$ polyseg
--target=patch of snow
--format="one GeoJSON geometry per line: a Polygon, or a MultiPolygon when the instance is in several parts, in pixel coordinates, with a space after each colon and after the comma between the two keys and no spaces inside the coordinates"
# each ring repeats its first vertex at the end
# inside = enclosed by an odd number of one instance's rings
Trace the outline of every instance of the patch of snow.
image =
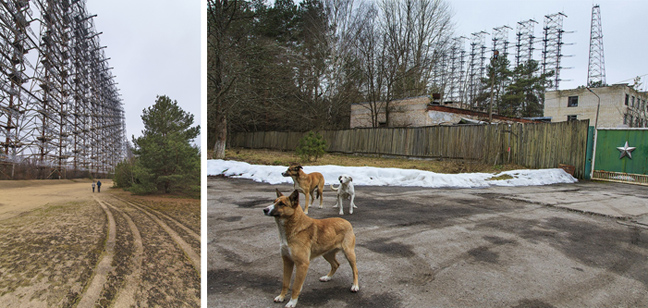
{"type": "MultiPolygon", "coordinates": [[[[552,169],[527,169],[506,171],[494,174],[481,173],[444,174],[427,171],[411,169],[364,167],[348,167],[332,165],[325,165],[321,166],[304,166],[304,173],[319,172],[323,175],[327,184],[338,183],[338,176],[344,174],[351,175],[355,186],[402,186],[440,188],[479,188],[493,186],[526,186],[545,185],[561,183],[574,183],[578,180],[560,168],[552,169]],[[506,174],[501,180],[497,178],[506,174]]],[[[207,174],[211,176],[222,175],[227,177],[249,179],[259,182],[263,182],[271,184],[293,184],[291,177],[284,177],[280,174],[286,171],[288,166],[253,165],[248,163],[228,160],[207,160],[207,174]]]]}

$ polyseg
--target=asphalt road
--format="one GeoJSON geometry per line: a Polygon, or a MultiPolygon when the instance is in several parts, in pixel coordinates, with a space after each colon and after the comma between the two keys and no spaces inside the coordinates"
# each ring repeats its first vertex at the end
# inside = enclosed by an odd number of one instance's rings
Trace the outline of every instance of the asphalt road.
{"type": "MultiPolygon", "coordinates": [[[[609,188],[610,194],[620,191],[640,201],[648,201],[645,187],[620,184],[586,182],[535,187],[471,189],[445,189],[356,186],[356,209],[353,215],[344,215],[353,225],[357,238],[356,250],[361,291],[350,293],[351,269],[342,254],[337,254],[341,267],[330,282],[319,282],[318,277],[327,273],[330,265],[322,258],[313,260],[297,307],[648,307],[648,230],[627,218],[619,218],[587,213],[561,207],[561,200],[570,204],[570,196],[578,195],[578,202],[587,203],[589,191],[599,195],[609,188]],[[552,195],[551,203],[538,202],[543,194],[552,195]]],[[[271,185],[245,180],[218,177],[208,179],[208,307],[284,307],[272,301],[280,293],[282,270],[278,232],[274,219],[263,215],[262,209],[275,199],[275,187],[286,193],[291,193],[292,185],[271,185]]],[[[334,192],[327,187],[324,193],[324,209],[317,209],[318,200],[309,210],[312,218],[338,217],[334,192]]]]}

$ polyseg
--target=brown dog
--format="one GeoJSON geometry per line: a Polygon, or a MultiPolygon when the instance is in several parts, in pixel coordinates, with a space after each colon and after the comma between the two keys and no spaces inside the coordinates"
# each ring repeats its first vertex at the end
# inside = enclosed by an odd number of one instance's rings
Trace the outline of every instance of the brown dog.
{"type": "Polygon", "coordinates": [[[309,195],[310,197],[310,203],[313,203],[315,196],[314,192],[317,191],[317,196],[320,200],[319,208],[322,208],[323,197],[322,196],[324,185],[324,178],[322,174],[318,172],[307,174],[302,170],[304,168],[299,164],[292,163],[289,167],[281,176],[290,177],[294,180],[294,189],[295,189],[301,192],[305,195],[305,202],[304,213],[308,215],[309,201],[309,195]]]}
{"type": "Polygon", "coordinates": [[[355,250],[355,237],[352,226],[347,220],[340,218],[314,219],[306,216],[299,205],[299,194],[296,189],[290,196],[286,197],[277,189],[277,197],[274,203],[263,210],[265,215],[274,216],[279,229],[281,254],[283,261],[283,280],[281,293],[273,301],[278,302],[283,302],[288,291],[294,267],[297,267],[290,300],[285,307],[295,307],[297,303],[311,260],[322,255],[331,265],[330,272],[325,276],[320,277],[320,281],[324,282],[329,281],[340,265],[335,256],[337,252],[341,250],[350,264],[353,274],[352,293],[359,290],[355,250]]]}

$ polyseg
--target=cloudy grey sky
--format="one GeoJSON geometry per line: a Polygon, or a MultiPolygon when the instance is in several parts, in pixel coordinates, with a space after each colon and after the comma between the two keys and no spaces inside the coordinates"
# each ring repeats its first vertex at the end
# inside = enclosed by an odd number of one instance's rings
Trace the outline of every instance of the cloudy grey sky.
{"type": "MultiPolygon", "coordinates": [[[[134,1],[118,0],[107,1],[97,0],[87,0],[87,6],[89,13],[99,15],[94,19],[97,30],[104,33],[100,36],[101,43],[108,47],[105,51],[116,77],[126,112],[127,137],[130,141],[132,135],[139,136],[143,128],[140,117],[143,109],[153,104],[157,95],[166,95],[177,101],[184,110],[193,113],[197,124],[201,118],[201,1],[141,0],[134,1]]],[[[507,25],[513,29],[509,34],[509,41],[514,45],[517,22],[530,19],[538,21],[534,31],[537,37],[541,37],[545,15],[561,12],[568,16],[564,19],[564,30],[573,33],[566,33],[564,41],[568,44],[563,47],[563,55],[562,66],[571,68],[561,70],[561,89],[575,88],[586,83],[588,61],[591,12],[593,3],[599,4],[601,8],[607,83],[632,82],[633,77],[642,76],[644,91],[648,86],[648,62],[645,55],[648,50],[648,37],[642,24],[648,11],[648,0],[604,0],[594,2],[590,0],[531,0],[527,1],[511,0],[449,0],[454,14],[457,36],[462,35],[469,37],[471,33],[482,31],[491,33],[493,28],[507,25]]],[[[535,58],[540,59],[540,42],[538,38],[535,58]]],[[[200,146],[200,137],[194,141],[200,146]]],[[[487,44],[491,38],[487,35],[487,44]]]]}
{"type": "MultiPolygon", "coordinates": [[[[648,0],[604,0],[600,1],[582,0],[531,0],[527,1],[513,0],[448,0],[454,12],[454,18],[458,35],[469,37],[471,33],[482,31],[492,33],[492,28],[507,25],[513,29],[509,31],[510,48],[514,45],[517,22],[532,19],[538,22],[535,27],[536,41],[536,59],[540,59],[541,38],[545,15],[561,12],[568,16],[563,20],[563,30],[575,32],[565,34],[564,42],[574,44],[563,46],[563,55],[573,55],[562,59],[562,67],[573,67],[561,70],[561,89],[569,89],[586,84],[589,52],[590,28],[592,8],[593,4],[599,4],[601,9],[606,78],[608,84],[625,82],[632,84],[634,77],[642,75],[643,89],[647,89],[648,79],[648,32],[646,32],[646,12],[648,12],[648,0]]],[[[489,35],[486,43],[493,44],[489,35]]]]}
{"type": "MultiPolygon", "coordinates": [[[[140,136],[144,127],[141,121],[142,110],[154,104],[157,95],[165,95],[176,101],[183,110],[194,114],[194,124],[201,124],[201,0],[176,1],[172,0],[87,0],[86,5],[89,13],[99,15],[93,19],[98,32],[104,32],[99,37],[101,44],[108,47],[104,50],[110,66],[115,68],[111,71],[116,77],[125,111],[127,135],[128,141],[132,140],[132,136],[140,136]]],[[[193,141],[200,146],[200,136],[193,141]]]]}

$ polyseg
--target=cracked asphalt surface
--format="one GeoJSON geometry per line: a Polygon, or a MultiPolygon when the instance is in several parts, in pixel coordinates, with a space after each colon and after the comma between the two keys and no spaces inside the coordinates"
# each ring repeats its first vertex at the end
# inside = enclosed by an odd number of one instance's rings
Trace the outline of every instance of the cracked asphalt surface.
{"type": "MultiPolygon", "coordinates": [[[[297,307],[648,307],[648,237],[646,228],[627,219],[580,212],[560,207],[560,199],[569,204],[569,197],[578,192],[579,202],[587,202],[588,191],[622,191],[641,201],[648,201],[645,187],[610,183],[582,182],[584,183],[529,187],[497,187],[482,189],[439,189],[404,187],[378,187],[356,186],[356,208],[353,215],[344,215],[352,224],[357,237],[356,250],[361,291],[350,293],[351,270],[343,255],[338,254],[341,267],[330,282],[319,282],[318,277],[328,272],[328,263],[322,258],[313,259],[297,307]],[[551,203],[543,203],[528,196],[547,194],[554,196],[551,203]]],[[[283,307],[272,300],[280,292],[282,269],[277,228],[273,218],[263,216],[262,209],[273,201],[276,188],[285,193],[292,192],[292,185],[272,185],[239,179],[209,177],[208,185],[208,306],[215,307],[283,307]]],[[[334,192],[327,187],[324,193],[324,208],[310,207],[310,215],[315,218],[338,217],[334,192]]],[[[345,201],[345,214],[349,210],[345,201]]]]}

